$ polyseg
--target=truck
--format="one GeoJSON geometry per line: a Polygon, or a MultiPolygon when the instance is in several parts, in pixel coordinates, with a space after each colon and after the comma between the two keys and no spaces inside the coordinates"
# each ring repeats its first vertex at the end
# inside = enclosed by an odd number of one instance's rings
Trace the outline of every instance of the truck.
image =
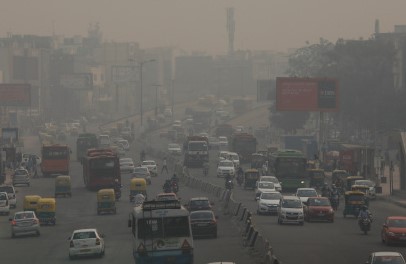
{"type": "Polygon", "coordinates": [[[255,137],[251,134],[247,133],[236,133],[231,136],[231,140],[229,140],[229,147],[230,151],[238,153],[240,158],[240,162],[243,163],[250,163],[251,161],[251,155],[256,152],[257,141],[255,137]]]}
{"type": "Polygon", "coordinates": [[[76,142],[76,155],[77,161],[81,161],[85,157],[88,150],[94,148],[98,148],[98,139],[96,134],[90,133],[83,133],[79,134],[77,139],[76,142]]]}
{"type": "Polygon", "coordinates": [[[185,155],[184,156],[184,165],[187,167],[203,167],[203,163],[209,162],[209,147],[208,138],[204,136],[192,135],[194,136],[188,136],[184,144],[185,155]]]}

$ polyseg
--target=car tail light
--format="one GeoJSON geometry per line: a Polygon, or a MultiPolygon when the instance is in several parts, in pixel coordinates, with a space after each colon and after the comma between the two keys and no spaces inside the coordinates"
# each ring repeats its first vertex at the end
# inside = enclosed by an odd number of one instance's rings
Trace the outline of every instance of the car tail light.
{"type": "Polygon", "coordinates": [[[74,246],[74,244],[72,240],[70,242],[70,248],[73,248],[74,246]]]}
{"type": "Polygon", "coordinates": [[[210,221],[210,224],[214,225],[218,222],[217,221],[213,219],[213,220],[210,221]]]}
{"type": "Polygon", "coordinates": [[[96,245],[100,245],[100,239],[98,238],[96,238],[96,245]]]}
{"type": "Polygon", "coordinates": [[[12,222],[11,220],[11,225],[14,226],[16,225],[16,221],[14,219],[12,222]]]}

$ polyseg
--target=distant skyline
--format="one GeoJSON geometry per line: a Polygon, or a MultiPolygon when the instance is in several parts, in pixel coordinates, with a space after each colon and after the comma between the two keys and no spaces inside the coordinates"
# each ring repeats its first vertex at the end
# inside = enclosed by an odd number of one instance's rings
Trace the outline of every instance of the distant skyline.
{"type": "Polygon", "coordinates": [[[51,35],[54,29],[57,35],[71,36],[76,35],[86,36],[90,23],[99,23],[103,36],[103,40],[120,42],[129,41],[139,42],[141,48],[171,46],[190,51],[205,51],[211,54],[223,54],[227,52],[228,38],[226,27],[226,8],[234,7],[235,17],[235,50],[266,50],[283,51],[304,46],[306,42],[315,43],[321,38],[334,42],[339,38],[350,39],[369,38],[374,32],[375,19],[379,19],[381,32],[393,32],[394,26],[406,24],[406,0],[338,0],[190,0],[53,0],[1,0],[0,33],[1,37],[6,37],[8,32],[18,35],[28,34],[41,35],[51,35]]]}

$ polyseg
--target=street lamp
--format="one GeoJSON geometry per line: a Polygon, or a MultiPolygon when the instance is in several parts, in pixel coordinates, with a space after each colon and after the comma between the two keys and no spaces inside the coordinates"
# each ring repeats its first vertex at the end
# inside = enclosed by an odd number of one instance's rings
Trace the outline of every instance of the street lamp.
{"type": "Polygon", "coordinates": [[[143,66],[145,63],[157,61],[154,59],[150,59],[152,60],[143,61],[139,62],[140,76],[140,86],[141,90],[140,95],[141,102],[140,103],[140,120],[141,128],[143,125],[143,98],[142,100],[143,94],[143,84],[142,80],[143,74],[143,66]]]}
{"type": "Polygon", "coordinates": [[[162,86],[158,84],[157,85],[153,85],[151,86],[155,87],[155,117],[157,117],[158,113],[158,87],[162,86]]]}

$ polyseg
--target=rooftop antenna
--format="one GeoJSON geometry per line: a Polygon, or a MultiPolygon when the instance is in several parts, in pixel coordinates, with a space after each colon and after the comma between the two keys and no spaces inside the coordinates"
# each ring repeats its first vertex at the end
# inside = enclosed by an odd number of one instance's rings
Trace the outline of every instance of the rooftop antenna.
{"type": "Polygon", "coordinates": [[[234,8],[230,7],[231,8],[227,8],[227,26],[226,24],[228,35],[228,53],[229,55],[233,54],[234,50],[234,39],[235,27],[234,12],[234,8]]]}

